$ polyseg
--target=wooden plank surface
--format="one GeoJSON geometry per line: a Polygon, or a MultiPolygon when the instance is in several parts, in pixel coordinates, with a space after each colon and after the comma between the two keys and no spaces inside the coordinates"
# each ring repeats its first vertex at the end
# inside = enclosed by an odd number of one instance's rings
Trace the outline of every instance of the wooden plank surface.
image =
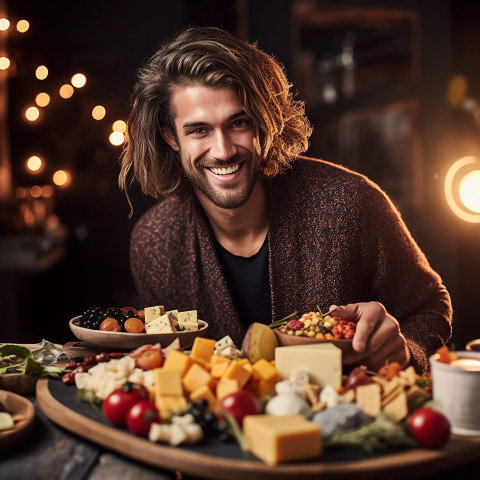
{"type": "MultiPolygon", "coordinates": [[[[389,478],[389,480],[421,477],[464,464],[480,457],[480,437],[462,437],[454,436],[443,450],[412,449],[397,453],[362,459],[328,461],[321,459],[317,462],[284,464],[273,467],[261,463],[248,454],[241,453],[239,448],[233,445],[237,452],[234,456],[225,453],[220,445],[216,448],[192,448],[172,447],[153,443],[122,430],[110,426],[91,417],[65,405],[58,397],[58,393],[52,395],[49,386],[49,380],[43,379],[37,383],[37,400],[41,409],[51,420],[78,435],[118,453],[150,465],[173,471],[181,469],[184,474],[213,479],[244,479],[246,475],[259,479],[275,479],[320,478],[324,480],[332,479],[389,478]]],[[[56,384],[55,390],[72,388],[56,384]]]]}

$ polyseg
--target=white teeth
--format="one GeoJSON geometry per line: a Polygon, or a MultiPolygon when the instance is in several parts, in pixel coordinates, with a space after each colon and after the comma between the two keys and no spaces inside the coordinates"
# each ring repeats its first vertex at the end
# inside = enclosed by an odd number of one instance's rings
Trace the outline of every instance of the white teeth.
{"type": "Polygon", "coordinates": [[[226,175],[231,174],[235,172],[239,169],[239,165],[238,164],[227,168],[210,168],[210,169],[214,174],[219,175],[226,175]]]}

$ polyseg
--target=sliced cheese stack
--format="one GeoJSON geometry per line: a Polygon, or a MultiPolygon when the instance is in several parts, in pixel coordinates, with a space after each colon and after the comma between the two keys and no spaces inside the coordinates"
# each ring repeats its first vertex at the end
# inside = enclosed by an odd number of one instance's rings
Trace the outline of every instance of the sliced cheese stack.
{"type": "Polygon", "coordinates": [[[299,369],[307,372],[311,382],[323,387],[327,385],[337,388],[341,387],[342,373],[342,354],[340,349],[331,343],[315,343],[309,344],[277,347],[275,350],[275,366],[280,376],[284,378],[289,378],[292,372],[299,369]]]}
{"type": "Polygon", "coordinates": [[[237,359],[233,360],[223,356],[214,354],[216,344],[215,340],[197,336],[194,341],[190,355],[176,350],[171,351],[165,361],[163,367],[154,370],[155,380],[154,397],[155,403],[160,412],[162,418],[166,419],[187,406],[187,397],[192,401],[197,401],[202,398],[208,401],[210,409],[214,409],[219,401],[227,395],[243,389],[247,389],[259,397],[274,391],[275,384],[278,379],[278,373],[272,363],[262,359],[253,364],[247,359],[237,359]]]}
{"type": "Polygon", "coordinates": [[[321,453],[321,432],[319,426],[311,422],[301,415],[294,414],[281,416],[261,415],[249,415],[243,418],[243,433],[247,444],[250,451],[269,465],[274,465],[282,462],[306,459],[319,457],[321,453]]]}

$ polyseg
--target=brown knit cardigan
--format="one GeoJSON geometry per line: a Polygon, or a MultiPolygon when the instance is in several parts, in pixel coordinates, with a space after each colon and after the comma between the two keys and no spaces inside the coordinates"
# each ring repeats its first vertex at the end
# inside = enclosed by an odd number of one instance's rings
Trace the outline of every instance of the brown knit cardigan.
{"type": "MultiPolygon", "coordinates": [[[[269,267],[272,301],[272,320],[278,320],[297,310],[302,313],[314,310],[318,304],[325,311],[332,303],[337,305],[375,300],[382,303],[390,314],[398,320],[412,355],[412,363],[419,373],[428,370],[428,356],[450,338],[452,309],[449,294],[408,231],[393,204],[377,186],[363,176],[328,162],[301,157],[283,174],[265,182],[269,223],[269,267]]],[[[151,207],[136,224],[131,239],[131,269],[138,293],[146,306],[162,304],[168,309],[197,309],[199,317],[209,323],[208,336],[217,339],[229,334],[239,347],[245,332],[239,320],[214,249],[210,224],[194,195],[183,202],[176,198],[170,198],[151,207]]]]}

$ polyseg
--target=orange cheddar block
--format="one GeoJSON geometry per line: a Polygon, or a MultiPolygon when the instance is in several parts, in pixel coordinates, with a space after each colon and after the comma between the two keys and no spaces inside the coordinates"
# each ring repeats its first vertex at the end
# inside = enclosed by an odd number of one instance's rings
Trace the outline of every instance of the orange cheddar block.
{"type": "Polygon", "coordinates": [[[183,378],[184,375],[191,366],[193,364],[193,360],[189,356],[182,352],[177,350],[172,350],[168,355],[164,363],[163,368],[165,370],[178,370],[183,378]]]}
{"type": "Polygon", "coordinates": [[[251,379],[247,384],[245,388],[259,398],[274,392],[276,381],[277,383],[277,377],[270,380],[266,380],[262,379],[256,380],[251,379]]]}
{"type": "Polygon", "coordinates": [[[252,369],[252,380],[264,380],[266,381],[274,379],[279,375],[275,367],[269,362],[265,359],[262,358],[253,364],[252,369]]]}
{"type": "Polygon", "coordinates": [[[221,378],[224,379],[235,379],[238,381],[240,388],[244,387],[251,375],[251,367],[249,367],[243,363],[237,360],[233,360],[229,365],[227,369],[221,378]]]}
{"type": "Polygon", "coordinates": [[[201,399],[206,399],[209,405],[209,409],[214,409],[217,403],[217,399],[212,391],[208,385],[204,385],[190,393],[190,399],[195,402],[201,399]]]}
{"type": "Polygon", "coordinates": [[[220,400],[232,393],[239,392],[240,388],[238,381],[235,379],[228,379],[224,378],[226,379],[221,379],[218,383],[216,387],[216,395],[218,400],[220,400]]]}
{"type": "Polygon", "coordinates": [[[228,358],[224,356],[220,355],[212,355],[210,362],[212,369],[214,365],[218,363],[230,363],[231,360],[228,358]]]}
{"type": "Polygon", "coordinates": [[[181,374],[179,370],[166,370],[163,368],[154,369],[154,376],[155,394],[160,396],[169,395],[175,395],[173,396],[183,395],[183,391],[181,374]]]}
{"type": "Polygon", "coordinates": [[[183,395],[166,395],[164,396],[156,396],[155,400],[155,404],[160,413],[161,419],[168,419],[174,414],[180,411],[185,409],[187,406],[187,401],[183,395]]]}
{"type": "Polygon", "coordinates": [[[321,442],[320,427],[299,414],[294,414],[277,416],[263,415],[249,415],[243,418],[243,433],[249,449],[252,453],[269,465],[275,465],[282,462],[300,460],[319,457],[322,451],[321,442]]]}
{"type": "Polygon", "coordinates": [[[214,351],[216,342],[215,340],[202,337],[196,337],[192,346],[191,356],[195,358],[200,359],[208,363],[209,363],[214,351]]]}
{"type": "Polygon", "coordinates": [[[189,394],[194,391],[203,386],[206,385],[210,386],[213,382],[212,377],[209,372],[196,363],[194,363],[183,377],[183,385],[185,389],[189,394]]]}
{"type": "Polygon", "coordinates": [[[230,362],[230,360],[227,362],[221,362],[223,363],[218,362],[211,365],[211,368],[210,373],[212,377],[218,379],[225,373],[229,366],[230,362]]]}

